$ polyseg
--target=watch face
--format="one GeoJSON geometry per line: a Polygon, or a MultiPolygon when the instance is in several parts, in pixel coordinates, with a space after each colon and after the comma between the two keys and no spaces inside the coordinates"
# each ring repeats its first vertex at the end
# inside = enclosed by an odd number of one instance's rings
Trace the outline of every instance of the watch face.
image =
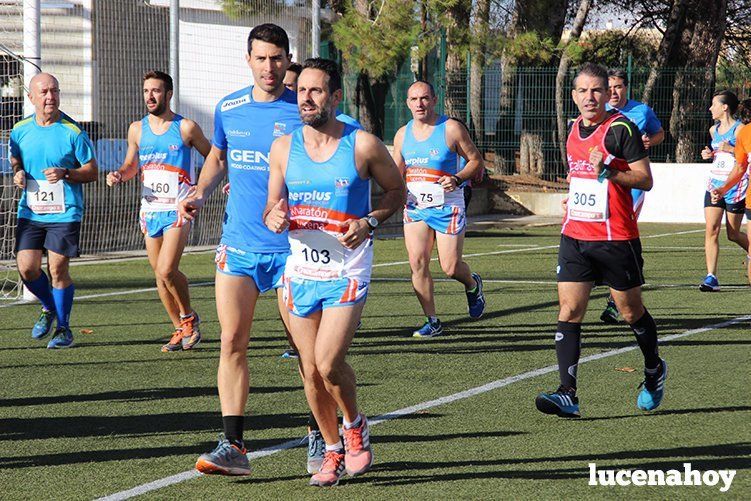
{"type": "Polygon", "coordinates": [[[377,227],[379,223],[379,222],[376,218],[372,216],[368,216],[366,219],[366,222],[373,228],[377,227]]]}

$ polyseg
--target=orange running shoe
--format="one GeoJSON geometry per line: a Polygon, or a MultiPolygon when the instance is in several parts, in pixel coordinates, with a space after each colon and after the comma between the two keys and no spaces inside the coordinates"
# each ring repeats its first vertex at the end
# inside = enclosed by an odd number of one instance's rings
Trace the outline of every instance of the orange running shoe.
{"type": "Polygon", "coordinates": [[[181,320],[181,327],[183,336],[182,339],[182,350],[190,350],[200,343],[201,339],[202,339],[199,326],[200,326],[200,318],[195,311],[191,315],[181,320]]]}
{"type": "Polygon", "coordinates": [[[345,455],[339,451],[325,451],[324,459],[319,472],[313,475],[309,481],[309,485],[322,487],[335,486],[339,483],[340,478],[345,474],[345,455]]]}
{"type": "Polygon", "coordinates": [[[182,350],[182,345],[183,333],[182,328],[177,328],[172,334],[169,342],[161,347],[161,352],[169,352],[178,351],[182,350]]]}
{"type": "Polygon", "coordinates": [[[353,476],[365,473],[372,467],[373,459],[369,438],[369,428],[366,417],[360,413],[361,423],[357,428],[343,429],[345,449],[346,451],[345,457],[346,471],[348,475],[353,476]]]}

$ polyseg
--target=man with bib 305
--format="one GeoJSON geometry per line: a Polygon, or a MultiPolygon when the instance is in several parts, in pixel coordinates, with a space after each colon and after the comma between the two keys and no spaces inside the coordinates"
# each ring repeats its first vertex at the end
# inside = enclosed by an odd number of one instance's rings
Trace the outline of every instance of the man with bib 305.
{"type": "Polygon", "coordinates": [[[336,119],[336,109],[342,98],[341,79],[335,61],[315,58],[305,61],[298,82],[298,109],[305,126],[273,143],[270,156],[269,196],[265,213],[265,224],[274,232],[283,233],[288,227],[291,253],[286,263],[284,275],[284,300],[290,312],[290,332],[299,353],[306,396],[325,441],[325,456],[320,470],[310,478],[310,486],[335,486],[345,472],[352,476],[367,472],[373,463],[367,420],[357,406],[355,374],[345,359],[360,319],[369,287],[373,255],[372,232],[404,203],[406,192],[403,180],[382,142],[372,135],[336,119]],[[370,202],[370,178],[384,189],[379,209],[371,210],[370,202]],[[337,408],[342,411],[344,443],[340,440],[337,421],[337,408]]]}
{"type": "Polygon", "coordinates": [[[81,223],[85,208],[82,184],[97,180],[98,169],[91,140],[78,124],[60,110],[60,90],[58,80],[49,73],[39,73],[30,82],[28,96],[35,109],[34,115],[25,118],[14,125],[10,137],[10,158],[14,173],[14,184],[23,190],[19,203],[15,250],[18,269],[24,286],[42,302],[42,312],[32,331],[32,338],[40,340],[49,335],[56,319],[57,325],[53,338],[48,342],[47,349],[72,347],[73,337],[69,324],[75,289],[69,271],[70,257],[78,257],[81,223]],[[42,255],[46,251],[50,278],[42,269],[42,255]]]}
{"type": "Polygon", "coordinates": [[[460,186],[484,169],[482,157],[472,141],[466,128],[458,121],[436,114],[437,98],[431,83],[416,80],[408,89],[406,102],[414,118],[396,132],[394,139],[393,157],[396,164],[405,175],[408,189],[407,202],[404,211],[404,234],[412,275],[412,284],[426,319],[425,324],[413,332],[414,337],[433,337],[442,334],[443,329],[436,312],[433,282],[429,267],[434,243],[436,243],[441,267],[446,275],[462,283],[465,289],[470,317],[474,319],[480,318],[485,308],[482,280],[462,259],[462,255],[466,222],[464,193],[460,186]],[[461,159],[467,160],[460,171],[461,159]]]}
{"type": "Polygon", "coordinates": [[[107,185],[114,186],[137,176],[140,167],[143,186],[139,219],[150,264],[155,274],[159,296],[174,326],[174,330],[168,343],[162,346],[161,351],[168,352],[193,349],[201,340],[200,319],[191,306],[187,277],[179,270],[179,265],[192,223],[178,213],[178,205],[188,194],[196,182],[195,168],[191,163],[191,149],[195,148],[206,158],[211,147],[198,124],[173,112],[169,104],[173,94],[173,81],[169,75],[160,71],[150,71],[143,76],[143,98],[149,114],[129,126],[128,136],[128,150],[124,162],[118,170],[107,175],[107,185]]]}
{"type": "Polygon", "coordinates": [[[580,417],[577,393],[577,371],[581,345],[581,327],[593,285],[607,284],[619,310],[634,333],[644,358],[644,384],[637,398],[637,408],[648,411],[658,408],[663,398],[668,365],[658,356],[656,323],[642,303],[641,287],[644,283],[640,240],[631,192],[633,188],[649,191],[653,182],[648,157],[636,126],[616,110],[607,111],[605,105],[610,96],[607,69],[588,62],[576,74],[572,96],[581,114],[572,124],[566,144],[570,181],[569,196],[562,229],[557,268],[559,311],[555,343],[561,385],[555,392],[538,394],[535,405],[541,412],[566,417],[580,417]]]}

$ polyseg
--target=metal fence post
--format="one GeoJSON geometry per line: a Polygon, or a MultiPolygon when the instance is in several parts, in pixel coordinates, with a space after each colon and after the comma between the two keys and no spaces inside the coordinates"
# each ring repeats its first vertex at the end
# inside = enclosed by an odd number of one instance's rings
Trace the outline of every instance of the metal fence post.
{"type": "Polygon", "coordinates": [[[470,82],[471,76],[471,68],[472,60],[471,51],[467,49],[466,77],[466,105],[465,122],[467,127],[470,128],[471,112],[471,86],[470,82]]]}

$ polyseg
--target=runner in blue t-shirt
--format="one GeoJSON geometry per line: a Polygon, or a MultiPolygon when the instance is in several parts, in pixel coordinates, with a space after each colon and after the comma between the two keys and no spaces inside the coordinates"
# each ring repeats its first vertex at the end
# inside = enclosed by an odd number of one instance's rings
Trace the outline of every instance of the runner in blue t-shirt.
{"type": "Polygon", "coordinates": [[[11,162],[14,172],[14,184],[23,190],[19,203],[15,250],[18,269],[24,284],[42,303],[42,312],[32,331],[33,339],[43,339],[51,332],[53,321],[57,321],[56,332],[46,348],[64,348],[73,345],[73,336],[69,324],[75,288],[69,273],[69,259],[79,255],[80,226],[84,211],[84,204],[82,184],[96,181],[98,170],[92,145],[87,135],[76,122],[59,110],[60,98],[59,82],[52,74],[40,73],[31,79],[28,96],[36,112],[15,124],[10,135],[11,162]],[[49,278],[42,269],[42,256],[46,249],[48,258],[49,278]]]}
{"type": "MultiPolygon", "coordinates": [[[[611,93],[610,99],[606,106],[606,110],[617,109],[637,126],[642,135],[642,140],[647,151],[650,147],[659,145],[664,141],[665,133],[660,122],[652,108],[646,104],[627,98],[629,82],[628,75],[625,71],[618,69],[609,71],[609,89],[611,93]]],[[[613,299],[609,295],[606,307],[601,315],[601,320],[606,323],[617,323],[619,314],[613,299]]],[[[644,202],[645,191],[632,188],[631,192],[635,216],[638,218],[644,202]]]]}
{"type": "Polygon", "coordinates": [[[289,251],[287,232],[277,234],[267,229],[262,220],[268,192],[269,154],[272,143],[276,138],[290,133],[302,125],[297,106],[297,96],[282,84],[290,59],[288,34],[281,28],[272,24],[263,24],[253,28],[249,35],[247,61],[252,71],[254,84],[224,97],[216,106],[212,147],[201,172],[195,193],[180,203],[181,213],[190,219],[194,219],[212,192],[227,174],[231,185],[224,218],[223,231],[215,260],[217,266],[215,284],[217,309],[221,330],[221,347],[218,374],[218,386],[225,437],[212,452],[200,456],[195,467],[201,472],[231,475],[248,475],[250,470],[243,439],[244,417],[248,393],[247,349],[256,301],[261,293],[276,287],[280,313],[289,339],[287,310],[281,298],[282,276],[289,251]]]}

